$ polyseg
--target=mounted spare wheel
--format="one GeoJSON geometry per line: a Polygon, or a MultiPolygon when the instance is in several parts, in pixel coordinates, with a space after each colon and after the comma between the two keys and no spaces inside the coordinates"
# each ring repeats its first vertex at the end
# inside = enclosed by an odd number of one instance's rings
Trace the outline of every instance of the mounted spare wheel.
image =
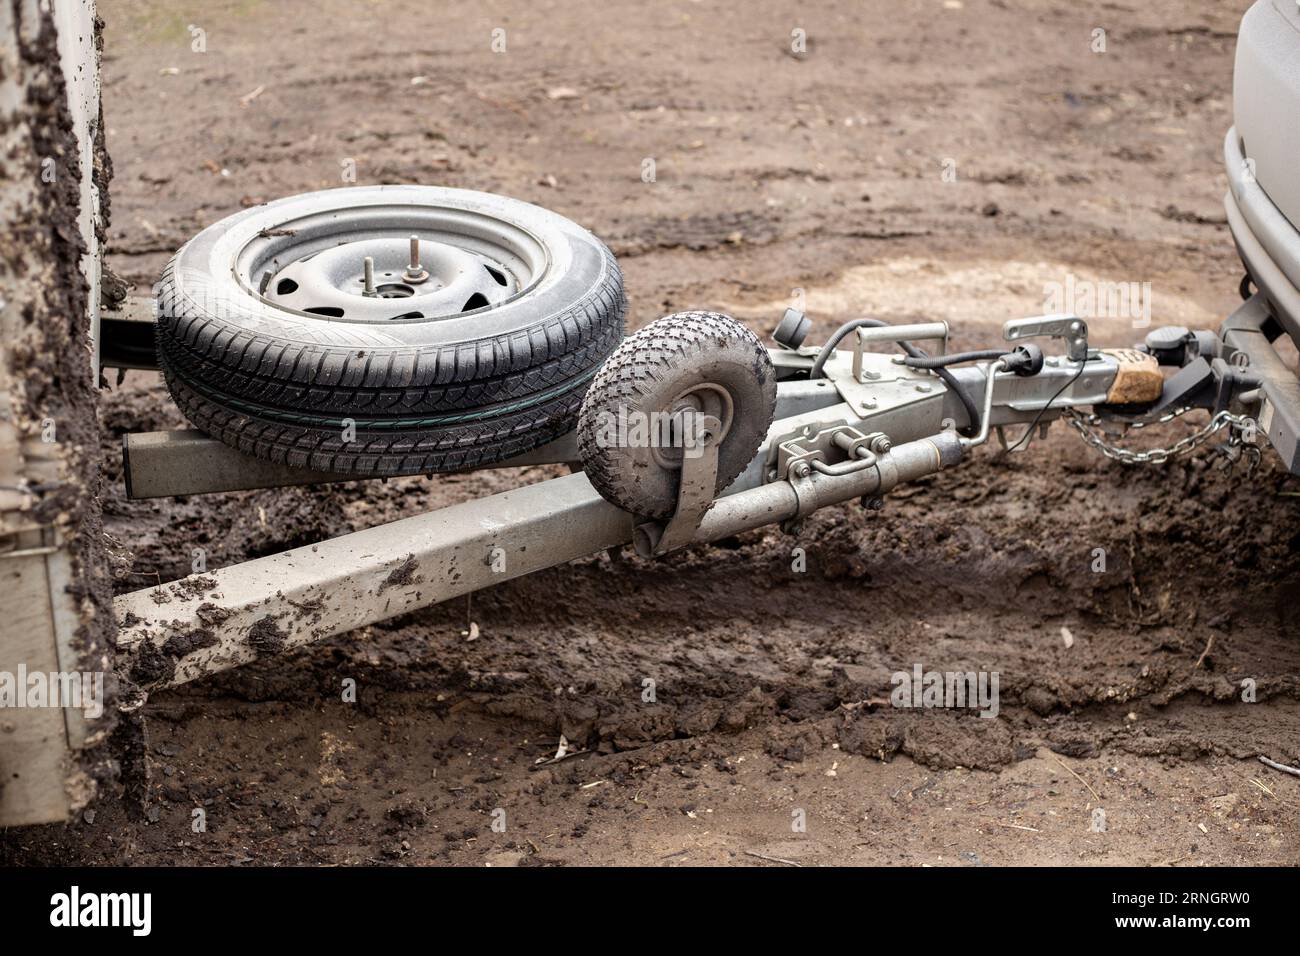
{"type": "Polygon", "coordinates": [[[167,266],[157,289],[159,362],[176,403],[196,427],[248,454],[295,466],[354,475],[385,475],[458,470],[500,461],[546,443],[572,429],[588,382],[622,338],[626,303],[619,270],[609,250],[590,233],[561,216],[521,201],[479,192],[422,186],[378,186],[329,190],[292,197],[243,211],[205,229],[181,249],[167,266]]]}

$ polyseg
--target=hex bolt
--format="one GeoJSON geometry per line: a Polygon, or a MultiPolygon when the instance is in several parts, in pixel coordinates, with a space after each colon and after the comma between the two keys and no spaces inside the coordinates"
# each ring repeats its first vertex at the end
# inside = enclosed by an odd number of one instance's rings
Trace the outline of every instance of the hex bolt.
{"type": "Polygon", "coordinates": [[[870,450],[879,455],[889,452],[892,447],[892,442],[887,436],[879,435],[872,439],[870,443],[870,450]]]}
{"type": "Polygon", "coordinates": [[[862,497],[861,502],[862,506],[867,509],[873,511],[879,511],[883,509],[884,505],[884,501],[882,497],[868,495],[862,497]]]}
{"type": "Polygon", "coordinates": [[[420,259],[420,241],[418,235],[411,235],[409,239],[409,264],[403,273],[404,280],[410,283],[420,283],[426,281],[429,277],[429,272],[422,267],[420,259]]]}
{"type": "Polygon", "coordinates": [[[793,472],[795,477],[801,479],[809,477],[811,473],[811,467],[807,461],[800,461],[794,467],[793,472]]]}
{"type": "Polygon", "coordinates": [[[372,297],[376,296],[376,291],[374,277],[374,262],[372,257],[366,256],[363,260],[363,294],[372,297]]]}

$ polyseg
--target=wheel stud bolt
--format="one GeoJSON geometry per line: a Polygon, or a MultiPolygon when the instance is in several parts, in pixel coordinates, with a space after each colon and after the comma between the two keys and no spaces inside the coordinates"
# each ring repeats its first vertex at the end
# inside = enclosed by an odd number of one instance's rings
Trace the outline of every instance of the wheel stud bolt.
{"type": "Polygon", "coordinates": [[[372,297],[376,295],[376,291],[374,279],[374,262],[372,257],[367,256],[363,260],[363,268],[364,272],[363,281],[363,294],[372,297]]]}
{"type": "Polygon", "coordinates": [[[402,277],[409,283],[419,283],[424,281],[429,277],[429,273],[422,266],[420,260],[420,241],[418,235],[411,235],[410,240],[410,249],[409,264],[402,277]]]}

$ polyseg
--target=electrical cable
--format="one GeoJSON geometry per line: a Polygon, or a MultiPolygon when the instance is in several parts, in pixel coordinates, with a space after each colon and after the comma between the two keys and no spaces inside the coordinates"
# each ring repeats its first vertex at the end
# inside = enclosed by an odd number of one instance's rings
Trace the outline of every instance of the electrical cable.
{"type": "Polygon", "coordinates": [[[974,361],[1000,358],[1008,352],[1004,348],[993,349],[976,350],[935,356],[915,357],[909,356],[903,363],[909,367],[925,369],[937,369],[950,365],[974,361]]]}
{"type": "MultiPolygon", "coordinates": [[[[829,338],[816,357],[809,373],[811,379],[820,378],[823,373],[823,367],[839,343],[846,335],[860,327],[883,327],[889,324],[881,320],[869,318],[861,318],[845,323],[829,338]]],[[[940,366],[933,369],[945,384],[958,398],[967,414],[969,423],[967,430],[969,434],[977,433],[980,426],[980,413],[975,402],[958,380],[948,369],[940,366]]],[[[912,359],[926,359],[927,353],[908,342],[898,342],[899,347],[912,359]]]]}
{"type": "Polygon", "coordinates": [[[883,327],[889,324],[881,320],[869,318],[861,318],[849,322],[839,327],[825,343],[815,359],[809,373],[810,380],[822,377],[824,364],[830,357],[841,340],[851,332],[861,327],[883,327]]]}

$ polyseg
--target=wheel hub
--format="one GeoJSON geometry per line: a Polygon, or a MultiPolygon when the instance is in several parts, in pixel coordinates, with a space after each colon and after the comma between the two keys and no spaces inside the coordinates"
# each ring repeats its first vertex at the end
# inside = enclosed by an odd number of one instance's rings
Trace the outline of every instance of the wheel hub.
{"type": "Polygon", "coordinates": [[[445,242],[424,240],[415,235],[407,237],[380,237],[351,241],[307,256],[266,275],[263,295],[269,302],[287,308],[328,318],[371,319],[443,318],[494,306],[513,296],[519,288],[508,271],[484,255],[445,242]]]}
{"type": "MultiPolygon", "coordinates": [[[[695,385],[678,394],[669,405],[669,410],[674,416],[684,411],[692,411],[715,418],[719,424],[718,431],[714,439],[719,445],[730,430],[734,414],[734,403],[729,391],[718,384],[709,382],[695,385]]],[[[673,471],[682,467],[683,452],[686,436],[677,431],[679,419],[675,416],[672,422],[672,434],[669,442],[652,446],[651,455],[660,466],[673,471]]]]}

